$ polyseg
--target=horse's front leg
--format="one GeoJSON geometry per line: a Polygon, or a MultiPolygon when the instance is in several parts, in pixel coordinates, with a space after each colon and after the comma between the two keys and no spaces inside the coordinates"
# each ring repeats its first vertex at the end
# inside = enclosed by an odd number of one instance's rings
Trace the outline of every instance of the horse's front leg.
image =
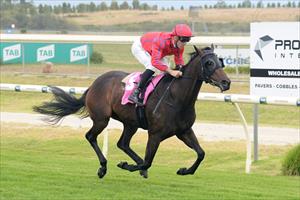
{"type": "Polygon", "coordinates": [[[176,134],[177,137],[181,140],[188,146],[194,150],[195,150],[197,154],[197,158],[193,165],[189,168],[180,168],[177,172],[178,175],[181,175],[194,174],[200,164],[204,158],[205,154],[204,150],[201,148],[195,135],[193,130],[191,128],[184,132],[185,133],[176,134]]]}
{"type": "Polygon", "coordinates": [[[134,171],[141,170],[146,170],[151,167],[152,163],[153,160],[158,148],[161,141],[162,140],[158,137],[154,135],[150,135],[149,133],[149,136],[147,144],[145,156],[144,161],[144,163],[140,165],[128,165],[124,166],[124,168],[132,172],[134,171]]]}

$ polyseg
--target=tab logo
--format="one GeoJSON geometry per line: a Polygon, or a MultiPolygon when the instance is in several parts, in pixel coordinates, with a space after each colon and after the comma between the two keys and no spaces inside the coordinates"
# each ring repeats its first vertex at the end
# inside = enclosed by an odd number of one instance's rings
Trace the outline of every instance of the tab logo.
{"type": "Polygon", "coordinates": [[[51,58],[54,58],[55,54],[55,51],[54,44],[46,46],[45,46],[37,49],[37,62],[47,60],[51,58]]]}
{"type": "Polygon", "coordinates": [[[4,62],[7,61],[18,58],[22,57],[21,56],[21,44],[18,44],[14,45],[3,48],[3,60],[4,62]]]}
{"type": "Polygon", "coordinates": [[[87,57],[87,52],[88,48],[87,50],[88,46],[87,45],[83,45],[75,48],[72,48],[70,51],[70,62],[74,62],[79,60],[86,59],[87,57]]]}

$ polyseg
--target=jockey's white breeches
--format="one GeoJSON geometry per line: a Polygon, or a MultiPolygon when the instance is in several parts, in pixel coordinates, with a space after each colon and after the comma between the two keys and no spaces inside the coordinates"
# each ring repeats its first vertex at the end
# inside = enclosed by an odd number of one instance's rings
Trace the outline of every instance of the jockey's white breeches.
{"type": "MultiPolygon", "coordinates": [[[[139,38],[133,42],[131,49],[132,53],[137,60],[143,65],[144,65],[146,69],[149,69],[155,72],[160,73],[160,70],[154,67],[151,62],[151,55],[145,50],[144,50],[140,41],[140,38],[139,38]]],[[[165,57],[160,60],[166,65],[169,66],[169,62],[167,58],[165,57]]]]}

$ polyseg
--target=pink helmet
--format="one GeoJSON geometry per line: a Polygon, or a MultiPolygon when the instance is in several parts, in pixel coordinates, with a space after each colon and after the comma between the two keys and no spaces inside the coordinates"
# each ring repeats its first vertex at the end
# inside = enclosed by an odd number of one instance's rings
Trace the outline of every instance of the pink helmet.
{"type": "Polygon", "coordinates": [[[173,28],[172,35],[182,37],[192,37],[192,32],[189,26],[185,24],[178,24],[173,28]]]}

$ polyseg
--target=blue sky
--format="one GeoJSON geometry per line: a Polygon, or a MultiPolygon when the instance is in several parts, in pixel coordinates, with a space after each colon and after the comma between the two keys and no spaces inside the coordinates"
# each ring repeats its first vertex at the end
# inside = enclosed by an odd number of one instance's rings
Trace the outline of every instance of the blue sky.
{"type": "MultiPolygon", "coordinates": [[[[198,6],[206,4],[207,5],[213,5],[217,3],[219,1],[215,0],[139,0],[140,3],[146,3],[149,5],[158,5],[159,8],[163,7],[167,8],[172,6],[175,8],[179,8],[183,5],[186,9],[187,8],[191,6],[198,6]]],[[[76,5],[82,3],[87,3],[94,2],[95,4],[99,4],[102,2],[106,2],[109,6],[111,2],[111,0],[33,0],[34,4],[37,5],[41,4],[54,5],[62,4],[64,2],[71,3],[69,4],[76,5]]],[[[275,3],[280,2],[281,4],[285,3],[284,4],[288,2],[289,0],[263,0],[263,2],[266,6],[267,3],[277,2],[275,3]]],[[[228,4],[237,4],[243,2],[243,0],[229,0],[225,1],[228,4]]],[[[130,5],[132,4],[132,0],[116,0],[119,4],[125,1],[127,1],[130,5]]],[[[259,0],[251,0],[251,2],[256,4],[259,0]]],[[[290,0],[290,1],[299,2],[299,0],[290,0]]]]}

